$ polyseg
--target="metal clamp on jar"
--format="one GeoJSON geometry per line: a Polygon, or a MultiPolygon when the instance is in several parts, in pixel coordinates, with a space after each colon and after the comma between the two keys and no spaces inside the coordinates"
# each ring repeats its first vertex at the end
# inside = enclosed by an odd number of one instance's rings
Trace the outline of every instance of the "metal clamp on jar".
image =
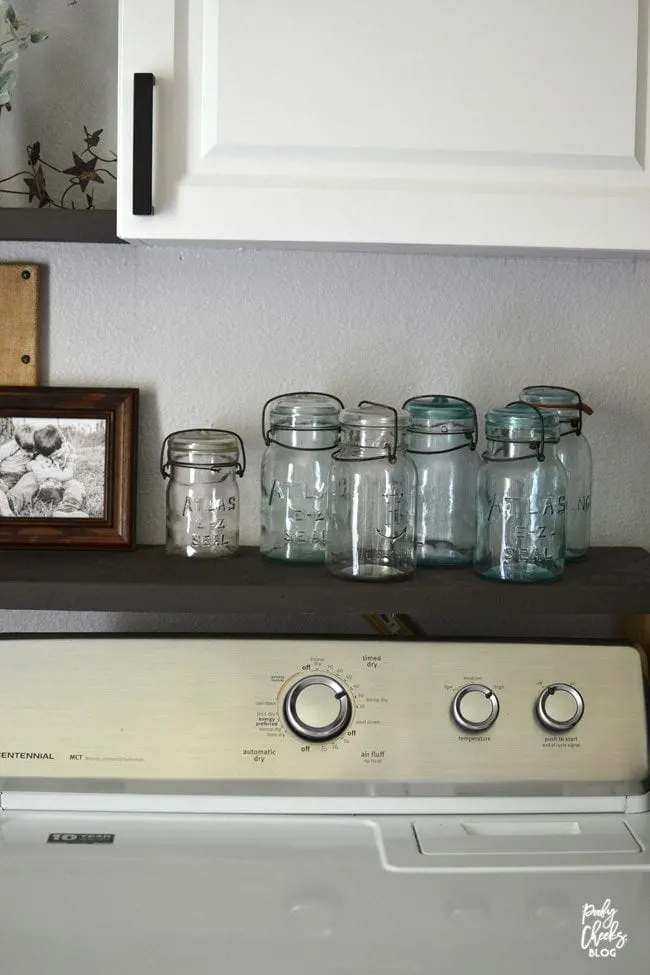
{"type": "Polygon", "coordinates": [[[343,407],[343,402],[333,395],[316,392],[295,392],[272,398],[265,403],[262,412],[262,433],[266,445],[261,464],[261,529],[260,552],[265,559],[289,562],[323,562],[325,557],[327,501],[327,492],[331,454],[338,442],[339,430],[339,412],[343,407]]]}
{"type": "Polygon", "coordinates": [[[370,401],[363,401],[356,407],[345,409],[340,414],[341,429],[340,446],[332,455],[328,500],[328,534],[326,548],[326,561],[329,572],[343,579],[363,581],[394,581],[407,578],[415,570],[415,551],[414,536],[417,475],[415,465],[406,450],[406,431],[411,418],[408,412],[370,401]]]}
{"type": "Polygon", "coordinates": [[[230,431],[217,429],[191,429],[177,431],[167,436],[161,445],[160,472],[168,480],[167,493],[167,554],[204,558],[228,558],[239,550],[239,489],[236,477],[243,477],[246,465],[244,444],[239,435],[230,431]]]}

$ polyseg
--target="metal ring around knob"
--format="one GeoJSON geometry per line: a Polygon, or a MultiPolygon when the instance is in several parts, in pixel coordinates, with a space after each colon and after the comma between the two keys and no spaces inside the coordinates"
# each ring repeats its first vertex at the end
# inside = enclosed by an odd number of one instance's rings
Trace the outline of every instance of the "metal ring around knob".
{"type": "Polygon", "coordinates": [[[571,685],[564,683],[554,683],[544,688],[537,699],[536,708],[536,716],[541,725],[551,731],[560,732],[570,730],[582,719],[584,712],[584,700],[579,691],[571,685]],[[559,721],[551,717],[546,710],[547,701],[557,691],[570,694],[576,705],[576,711],[572,718],[566,721],[559,721]]]}
{"type": "Polygon", "coordinates": [[[470,732],[480,732],[486,730],[493,725],[499,715],[499,702],[495,693],[486,685],[473,683],[462,687],[455,695],[452,701],[451,710],[453,721],[462,730],[470,732]],[[480,722],[473,722],[464,717],[461,706],[464,698],[471,693],[479,693],[486,697],[491,706],[491,712],[487,718],[480,722]]]}
{"type": "Polygon", "coordinates": [[[284,717],[291,731],[305,740],[316,743],[329,741],[338,736],[348,727],[352,714],[352,705],[350,697],[344,686],[337,679],[325,674],[313,674],[301,678],[290,688],[284,700],[283,707],[284,717]],[[297,703],[302,692],[308,687],[315,685],[322,685],[330,688],[334,697],[338,700],[339,712],[335,719],[326,726],[318,727],[307,725],[299,716],[297,709],[297,703]]]}

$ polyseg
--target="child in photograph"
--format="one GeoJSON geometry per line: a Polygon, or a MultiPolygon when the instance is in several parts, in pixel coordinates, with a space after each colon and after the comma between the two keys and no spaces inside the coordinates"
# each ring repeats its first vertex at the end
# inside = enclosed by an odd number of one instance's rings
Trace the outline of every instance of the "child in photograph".
{"type": "Polygon", "coordinates": [[[17,484],[23,475],[27,473],[34,453],[34,435],[32,429],[24,424],[16,429],[13,437],[0,447],[0,490],[6,493],[17,484]]]}
{"type": "Polygon", "coordinates": [[[34,438],[32,428],[26,425],[22,425],[15,430],[13,437],[0,447],[0,516],[5,517],[13,516],[7,497],[8,492],[15,487],[24,475],[29,471],[34,452],[34,438]]]}
{"type": "Polygon", "coordinates": [[[41,500],[54,502],[57,506],[52,513],[52,517],[89,517],[82,509],[86,498],[86,492],[83,484],[74,477],[76,461],[76,453],[73,446],[55,425],[48,425],[34,431],[33,437],[35,454],[29,463],[29,470],[8,494],[9,500],[17,516],[32,505],[37,496],[41,500]]]}

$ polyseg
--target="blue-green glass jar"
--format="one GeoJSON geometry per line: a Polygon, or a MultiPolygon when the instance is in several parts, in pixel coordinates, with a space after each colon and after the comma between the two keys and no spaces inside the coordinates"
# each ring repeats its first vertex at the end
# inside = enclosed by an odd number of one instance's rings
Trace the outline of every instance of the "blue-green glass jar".
{"type": "Polygon", "coordinates": [[[560,423],[558,414],[552,411],[542,411],[521,402],[487,411],[485,424],[487,447],[478,477],[477,496],[477,535],[474,562],[475,570],[487,579],[506,582],[549,582],[558,579],[564,571],[566,541],[567,473],[557,454],[557,445],[560,439],[560,423]]]}
{"type": "Polygon", "coordinates": [[[416,557],[419,565],[440,566],[468,565],[472,563],[476,531],[476,487],[480,459],[477,450],[477,421],[475,407],[463,399],[441,395],[412,397],[403,404],[411,417],[407,439],[407,449],[418,470],[418,492],[416,510],[416,557]]]}
{"type": "Polygon", "coordinates": [[[590,546],[591,522],[592,475],[592,457],[590,445],[583,431],[582,413],[592,414],[591,408],[585,404],[577,391],[567,388],[555,386],[528,386],[521,391],[520,400],[540,408],[551,408],[560,414],[560,442],[557,449],[558,456],[567,470],[568,479],[566,545],[566,558],[572,561],[582,558],[590,546]]]}

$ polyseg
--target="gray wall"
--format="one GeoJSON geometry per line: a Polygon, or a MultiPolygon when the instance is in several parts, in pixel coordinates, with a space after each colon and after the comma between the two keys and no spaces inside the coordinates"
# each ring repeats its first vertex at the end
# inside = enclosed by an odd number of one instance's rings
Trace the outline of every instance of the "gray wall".
{"type": "Polygon", "coordinates": [[[161,438],[175,428],[211,423],[240,431],[249,449],[249,470],[242,486],[243,543],[256,543],[258,530],[259,411],[265,398],[292,388],[331,389],[349,403],[365,397],[400,403],[410,394],[440,390],[475,399],[480,410],[513,398],[522,384],[544,381],[579,387],[596,412],[586,423],[595,456],[594,541],[601,544],[650,544],[650,494],[646,489],[650,466],[650,262],[547,259],[449,257],[129,246],[0,244],[0,261],[23,260],[48,264],[44,310],[44,383],[83,385],[137,385],[143,390],[139,469],[138,540],[147,544],[164,539],[164,486],[156,468],[161,438]]]}

